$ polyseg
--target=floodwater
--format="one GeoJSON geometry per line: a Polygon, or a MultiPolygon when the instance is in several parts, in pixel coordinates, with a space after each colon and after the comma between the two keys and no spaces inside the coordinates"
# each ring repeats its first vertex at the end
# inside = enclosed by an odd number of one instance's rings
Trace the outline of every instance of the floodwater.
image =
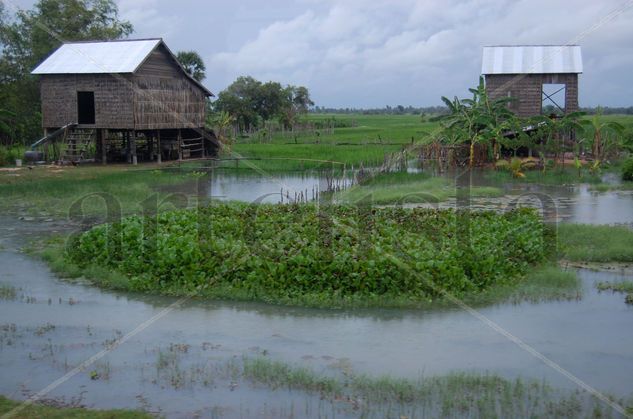
{"type": "MultiPolygon", "coordinates": [[[[0,294],[0,394],[16,399],[23,399],[44,388],[154,316],[162,316],[85,369],[67,378],[45,398],[97,408],[139,408],[171,417],[225,417],[356,416],[356,411],[301,392],[270,388],[235,379],[227,365],[246,356],[262,356],[313,368],[318,372],[349,369],[357,373],[412,378],[445,374],[456,371],[489,372],[512,378],[543,379],[560,388],[575,389],[577,385],[481,320],[457,308],[431,311],[411,310],[323,310],[282,307],[251,303],[234,303],[189,300],[175,306],[177,299],[108,292],[83,284],[60,280],[43,263],[18,251],[30,238],[70,228],[62,223],[29,222],[0,216],[0,287],[13,287],[15,294],[0,294]]],[[[596,281],[631,279],[630,274],[579,271],[583,286],[582,297],[577,300],[495,305],[478,310],[480,314],[597,390],[622,398],[633,395],[633,307],[624,303],[624,295],[595,291],[596,281]]],[[[561,220],[597,223],[633,223],[633,195],[621,192],[594,193],[585,187],[548,189],[560,203],[561,220]]],[[[255,200],[278,184],[237,175],[213,180],[211,190],[220,192],[227,199],[255,200]]],[[[317,176],[284,176],[285,184],[308,191],[321,180],[317,176]]],[[[507,205],[510,199],[506,197],[480,205],[507,205]]],[[[527,189],[508,193],[519,195],[527,189]]]]}
{"type": "MultiPolygon", "coordinates": [[[[479,177],[473,179],[472,186],[494,186],[500,188],[505,195],[498,198],[472,198],[471,204],[474,209],[495,209],[504,210],[515,204],[533,205],[539,208],[543,205],[550,205],[547,199],[552,198],[555,221],[594,224],[626,224],[633,225],[633,191],[619,191],[601,192],[591,191],[589,185],[571,186],[551,186],[504,183],[479,177]]],[[[225,170],[215,170],[201,181],[203,187],[201,193],[210,198],[227,201],[262,202],[271,203],[304,201],[313,201],[318,197],[318,193],[334,189],[339,190],[352,186],[354,173],[335,175],[323,172],[298,172],[261,174],[256,172],[225,170]]],[[[455,199],[435,205],[441,207],[456,207],[455,199]]],[[[615,183],[615,179],[605,179],[605,181],[615,183]]]]}

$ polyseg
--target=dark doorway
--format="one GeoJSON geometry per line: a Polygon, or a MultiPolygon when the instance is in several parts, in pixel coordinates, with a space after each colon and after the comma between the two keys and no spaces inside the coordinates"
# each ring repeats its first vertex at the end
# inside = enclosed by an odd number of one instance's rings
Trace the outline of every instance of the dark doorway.
{"type": "Polygon", "coordinates": [[[79,91],[81,92],[77,92],[78,116],[78,124],[95,125],[95,109],[94,92],[83,92],[79,91]]]}

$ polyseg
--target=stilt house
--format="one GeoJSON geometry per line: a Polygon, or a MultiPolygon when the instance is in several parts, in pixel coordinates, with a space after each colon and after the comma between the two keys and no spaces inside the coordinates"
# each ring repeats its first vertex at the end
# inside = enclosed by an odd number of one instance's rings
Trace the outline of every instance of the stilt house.
{"type": "Polygon", "coordinates": [[[184,70],[162,39],[142,39],[117,41],[64,43],[31,73],[40,76],[41,86],[42,120],[45,136],[38,144],[47,144],[54,140],[65,145],[61,146],[61,160],[74,161],[84,158],[92,143],[96,145],[96,159],[102,162],[123,161],[135,164],[137,160],[152,161],[205,157],[215,152],[215,143],[212,133],[205,130],[206,101],[213,94],[184,70]]]}
{"type": "Polygon", "coordinates": [[[488,46],[483,49],[482,73],[485,77],[486,89],[490,98],[510,97],[517,99],[508,105],[518,116],[527,117],[543,114],[543,104],[553,105],[555,110],[564,113],[578,111],[578,77],[583,71],[582,59],[580,46],[574,45],[563,46],[488,46]]]}

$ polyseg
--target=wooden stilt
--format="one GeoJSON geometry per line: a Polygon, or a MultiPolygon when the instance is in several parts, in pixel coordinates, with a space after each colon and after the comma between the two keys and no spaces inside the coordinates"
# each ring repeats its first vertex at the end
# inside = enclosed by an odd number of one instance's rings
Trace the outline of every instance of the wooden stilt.
{"type": "Polygon", "coordinates": [[[153,135],[151,135],[147,142],[148,146],[148,152],[150,161],[154,162],[154,146],[155,136],[153,135]]]}
{"type": "Polygon", "coordinates": [[[131,149],[130,132],[125,130],[124,135],[124,139],[126,146],[126,161],[129,165],[131,162],[131,149]]]}
{"type": "Polygon", "coordinates": [[[161,164],[162,162],[162,157],[161,138],[161,130],[158,130],[157,135],[157,160],[158,164],[161,164]]]}
{"type": "Polygon", "coordinates": [[[178,153],[178,160],[181,161],[182,161],[183,154],[182,153],[182,136],[181,129],[178,129],[177,139],[178,153]]]}
{"type": "Polygon", "coordinates": [[[136,139],[136,132],[134,129],[131,134],[130,148],[132,159],[132,163],[133,165],[137,165],[137,160],[136,139]]]}
{"type": "Polygon", "coordinates": [[[107,153],[108,143],[109,131],[108,129],[104,129],[102,135],[102,140],[103,144],[102,149],[102,164],[107,164],[107,153]]]}

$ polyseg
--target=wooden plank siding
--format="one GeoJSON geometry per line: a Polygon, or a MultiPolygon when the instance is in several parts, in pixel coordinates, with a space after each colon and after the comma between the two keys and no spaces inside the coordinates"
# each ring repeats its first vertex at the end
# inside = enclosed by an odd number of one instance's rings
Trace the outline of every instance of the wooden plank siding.
{"type": "Polygon", "coordinates": [[[94,91],[95,103],[95,128],[128,129],[134,129],[133,98],[130,75],[111,75],[107,74],[85,75],[47,75],[41,77],[42,119],[44,128],[61,127],[69,123],[78,121],[77,98],[77,91],[94,91]]]}
{"type": "Polygon", "coordinates": [[[514,111],[519,117],[529,117],[541,114],[542,108],[542,94],[543,84],[565,84],[566,88],[565,93],[565,111],[568,113],[577,111],[579,109],[578,98],[578,74],[572,73],[562,73],[558,74],[527,74],[523,75],[509,74],[494,74],[485,76],[486,89],[491,99],[501,98],[509,96],[518,100],[510,104],[510,109],[514,111]]]}
{"type": "Polygon", "coordinates": [[[184,74],[164,47],[160,45],[146,60],[137,71],[134,78],[137,89],[135,93],[134,106],[135,127],[139,130],[149,129],[198,128],[204,127],[206,106],[206,94],[188,78],[184,74]]]}

